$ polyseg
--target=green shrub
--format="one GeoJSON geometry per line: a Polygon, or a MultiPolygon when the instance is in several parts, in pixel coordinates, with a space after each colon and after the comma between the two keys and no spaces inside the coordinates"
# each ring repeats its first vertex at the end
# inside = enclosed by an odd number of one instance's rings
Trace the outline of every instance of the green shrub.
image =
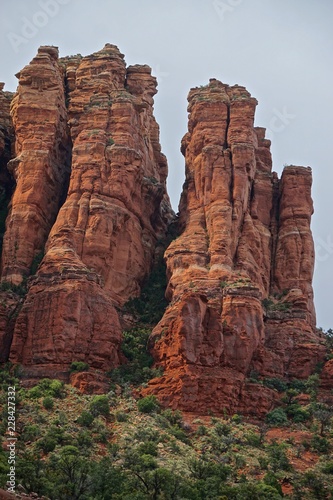
{"type": "Polygon", "coordinates": [[[49,389],[52,381],[52,379],[48,378],[44,378],[40,380],[37,385],[40,389],[40,390],[44,392],[45,391],[49,389]]]}
{"type": "Polygon", "coordinates": [[[303,381],[298,379],[294,379],[288,382],[288,388],[293,389],[294,389],[299,393],[305,392],[306,390],[306,383],[303,381]]]}
{"type": "Polygon", "coordinates": [[[90,404],[90,410],[93,416],[104,415],[102,416],[108,417],[110,413],[110,407],[108,397],[105,395],[96,395],[98,396],[94,396],[90,404]]]}
{"type": "Polygon", "coordinates": [[[40,448],[44,453],[48,453],[53,451],[55,448],[57,444],[56,440],[55,439],[51,437],[46,435],[44,438],[40,439],[37,443],[38,448],[40,448]]]}
{"type": "Polygon", "coordinates": [[[45,437],[49,438],[55,441],[57,444],[62,445],[67,445],[71,444],[73,439],[71,435],[65,432],[64,428],[61,428],[54,425],[51,425],[45,437]]]}
{"type": "Polygon", "coordinates": [[[104,444],[108,444],[108,440],[111,434],[110,433],[107,428],[103,430],[100,430],[95,436],[94,438],[95,442],[101,443],[104,444]]]}
{"type": "Polygon", "coordinates": [[[293,404],[286,408],[286,412],[289,418],[290,418],[296,423],[302,423],[308,421],[311,417],[310,413],[299,405],[297,404],[293,404]]]}
{"type": "Polygon", "coordinates": [[[166,276],[166,265],[162,256],[154,267],[148,278],[142,287],[140,297],[131,299],[125,304],[125,308],[139,317],[140,321],[148,325],[156,325],[163,315],[168,303],[165,298],[165,292],[167,283],[166,276]]]}
{"type": "Polygon", "coordinates": [[[40,434],[40,428],[38,425],[32,424],[31,425],[27,425],[25,426],[21,435],[21,439],[25,442],[30,441],[34,441],[40,434]]]}
{"type": "Polygon", "coordinates": [[[21,283],[22,284],[16,285],[7,281],[2,281],[0,284],[0,291],[9,291],[14,293],[22,297],[26,295],[27,293],[27,280],[26,276],[21,283]]]}
{"type": "Polygon", "coordinates": [[[288,423],[288,419],[286,414],[284,410],[281,408],[277,408],[269,412],[266,416],[266,422],[269,424],[278,426],[282,426],[288,423]]]}
{"type": "Polygon", "coordinates": [[[40,380],[38,384],[34,387],[28,391],[27,396],[33,398],[40,397],[44,395],[53,397],[60,398],[64,396],[64,383],[59,380],[55,379],[43,378],[45,379],[40,380]]]}
{"type": "Polygon", "coordinates": [[[89,369],[89,365],[86,363],[82,361],[75,361],[71,363],[70,367],[70,371],[73,372],[77,372],[88,371],[89,369]]]}
{"type": "Polygon", "coordinates": [[[90,427],[91,426],[93,422],[95,417],[94,416],[91,412],[84,410],[83,410],[81,414],[77,419],[77,423],[82,426],[86,427],[90,427]]]}
{"type": "Polygon", "coordinates": [[[260,455],[259,457],[258,455],[258,461],[261,469],[267,470],[270,462],[268,458],[260,455]]]}
{"type": "Polygon", "coordinates": [[[138,450],[138,451],[140,454],[141,455],[148,455],[155,456],[155,458],[158,454],[157,447],[157,443],[153,441],[147,441],[139,445],[138,450]]]}
{"type": "Polygon", "coordinates": [[[189,444],[190,442],[187,435],[184,430],[177,426],[177,425],[173,425],[169,430],[170,433],[177,439],[185,443],[189,444]]]}
{"type": "Polygon", "coordinates": [[[237,453],[237,454],[234,455],[236,469],[237,468],[243,469],[246,465],[247,460],[246,459],[243,455],[237,453]]]}
{"type": "Polygon", "coordinates": [[[273,472],[270,471],[264,476],[263,481],[264,483],[274,488],[281,496],[282,497],[283,495],[282,488],[277,478],[273,472]]]}
{"type": "Polygon", "coordinates": [[[197,429],[196,433],[198,436],[202,436],[207,435],[207,428],[203,425],[199,425],[197,429]]]}
{"type": "Polygon", "coordinates": [[[330,450],[331,448],[329,440],[326,438],[318,435],[314,435],[312,438],[310,443],[313,450],[321,454],[327,454],[330,450]]]}
{"type": "Polygon", "coordinates": [[[134,435],[134,439],[138,440],[139,441],[152,441],[159,442],[161,438],[161,433],[155,429],[146,425],[142,424],[137,427],[135,432],[134,435]]]}
{"type": "Polygon", "coordinates": [[[49,390],[48,392],[54,397],[59,398],[63,397],[64,393],[64,383],[59,380],[52,380],[50,384],[49,390]]]}
{"type": "Polygon", "coordinates": [[[263,384],[267,387],[275,390],[279,392],[285,392],[287,389],[287,383],[281,379],[277,378],[267,378],[263,380],[263,384]]]}
{"type": "Polygon", "coordinates": [[[68,418],[65,412],[61,411],[58,414],[57,419],[56,417],[52,423],[55,426],[63,426],[67,424],[68,422],[68,418]]]}
{"type": "Polygon", "coordinates": [[[43,393],[39,386],[35,386],[27,391],[27,397],[30,399],[37,399],[41,397],[42,397],[43,393]]]}
{"type": "Polygon", "coordinates": [[[321,469],[324,474],[326,474],[333,475],[333,461],[329,461],[331,462],[326,462],[322,467],[321,469]]]}
{"type": "Polygon", "coordinates": [[[224,422],[219,421],[217,422],[216,422],[213,428],[214,433],[218,435],[219,436],[226,436],[230,435],[232,429],[230,425],[224,422]]]}
{"type": "Polygon", "coordinates": [[[232,415],[231,421],[236,424],[240,424],[242,421],[242,416],[238,414],[233,414],[235,415],[232,415]]]}
{"type": "Polygon", "coordinates": [[[159,410],[160,406],[156,396],[152,395],[149,395],[139,400],[138,401],[137,403],[139,411],[143,413],[151,413],[159,410]]]}
{"type": "Polygon", "coordinates": [[[77,443],[79,447],[84,448],[90,448],[93,444],[93,440],[90,434],[87,430],[82,430],[77,434],[76,439],[77,443]]]}
{"type": "Polygon", "coordinates": [[[115,413],[115,417],[118,423],[119,422],[126,422],[128,419],[128,414],[122,411],[118,411],[116,412],[115,413]]]}
{"type": "Polygon", "coordinates": [[[178,410],[174,411],[173,410],[168,408],[162,411],[161,414],[162,417],[166,418],[171,425],[182,425],[183,421],[182,413],[178,410]]]}
{"type": "Polygon", "coordinates": [[[49,410],[53,409],[54,405],[54,401],[53,401],[52,397],[48,396],[43,399],[43,405],[45,409],[49,410]]]}
{"type": "Polygon", "coordinates": [[[315,397],[318,391],[319,387],[320,378],[318,373],[309,376],[305,383],[306,388],[306,392],[312,396],[313,397],[315,397]]]}
{"type": "Polygon", "coordinates": [[[249,433],[245,435],[246,442],[249,446],[256,447],[261,447],[262,443],[261,436],[253,432],[249,432],[249,433]]]}
{"type": "Polygon", "coordinates": [[[314,493],[314,494],[313,498],[312,496],[309,498],[321,499],[325,499],[329,498],[327,493],[327,488],[321,478],[317,475],[315,471],[311,470],[309,470],[304,473],[302,480],[302,483],[314,493]]]}
{"type": "Polygon", "coordinates": [[[273,443],[267,446],[267,450],[270,460],[270,464],[273,471],[276,472],[282,470],[287,471],[291,471],[292,467],[288,458],[285,451],[287,447],[285,443],[273,443]]]}

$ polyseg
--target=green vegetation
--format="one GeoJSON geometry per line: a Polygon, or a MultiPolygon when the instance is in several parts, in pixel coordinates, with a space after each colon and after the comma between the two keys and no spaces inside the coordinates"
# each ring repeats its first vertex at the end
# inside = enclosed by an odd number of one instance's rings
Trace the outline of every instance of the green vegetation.
{"type": "Polygon", "coordinates": [[[89,369],[89,365],[86,363],[82,361],[75,361],[71,363],[70,370],[72,372],[77,372],[88,371],[89,369]]]}
{"type": "Polygon", "coordinates": [[[90,427],[92,424],[95,418],[93,414],[89,411],[83,410],[81,414],[77,419],[76,421],[79,425],[87,427],[90,427]]]}
{"type": "MultiPolygon", "coordinates": [[[[52,500],[76,499],[80,500],[107,499],[127,500],[138,499],[176,500],[235,499],[281,499],[283,486],[287,483],[289,487],[283,498],[312,500],[318,498],[330,499],[333,492],[333,467],[331,455],[333,443],[331,401],[319,401],[314,380],[304,381],[309,391],[314,391],[307,406],[298,405],[298,389],[290,387],[281,394],[281,407],[272,411],[267,418],[268,424],[250,423],[240,416],[219,418],[206,416],[199,419],[168,409],[162,409],[153,395],[135,400],[130,391],[119,396],[119,391],[101,395],[82,395],[75,389],[56,380],[44,379],[30,389],[21,389],[17,375],[19,371],[9,364],[2,367],[0,377],[3,389],[0,395],[1,420],[5,422],[7,409],[6,384],[15,384],[17,388],[16,422],[17,426],[17,480],[27,491],[46,496],[52,500]],[[299,411],[307,412],[309,419],[294,422],[299,411]],[[311,458],[311,466],[303,459],[304,449],[311,458]],[[48,410],[49,401],[53,406],[48,410]]],[[[2,429],[2,445],[0,453],[0,486],[5,487],[8,469],[5,441],[5,429],[2,429]]],[[[281,389],[280,383],[275,381],[270,384],[276,389],[281,389]]]]}
{"type": "Polygon", "coordinates": [[[283,296],[283,293],[276,298],[266,298],[262,300],[262,304],[264,308],[265,308],[267,312],[272,311],[277,311],[286,312],[290,311],[292,307],[292,303],[285,301],[280,302],[280,301],[283,296]]]}
{"type": "Polygon", "coordinates": [[[284,410],[281,408],[277,408],[268,413],[266,417],[266,422],[275,426],[279,426],[284,425],[288,423],[288,419],[286,414],[284,410]]]}
{"type": "Polygon", "coordinates": [[[152,327],[156,325],[162,317],[167,306],[167,302],[165,298],[166,280],[166,266],[162,257],[156,265],[155,265],[146,281],[142,287],[140,296],[129,300],[125,306],[125,310],[133,314],[141,324],[152,327]]]}
{"type": "Polygon", "coordinates": [[[47,396],[43,399],[43,405],[45,409],[49,410],[53,409],[54,405],[54,403],[52,397],[48,396],[47,396]]]}
{"type": "Polygon", "coordinates": [[[113,138],[112,137],[108,137],[107,140],[107,145],[110,146],[114,144],[115,142],[113,138]]]}
{"type": "Polygon", "coordinates": [[[138,408],[140,412],[145,413],[151,413],[158,410],[159,409],[159,405],[158,401],[154,395],[150,395],[148,396],[143,398],[138,401],[138,408]]]}
{"type": "Polygon", "coordinates": [[[12,292],[20,296],[25,296],[27,292],[27,288],[26,279],[24,279],[21,284],[17,285],[14,284],[8,281],[2,281],[0,284],[0,291],[7,291],[12,292]]]}
{"type": "Polygon", "coordinates": [[[327,349],[330,353],[328,356],[330,360],[333,356],[333,329],[330,328],[326,331],[322,331],[323,334],[325,338],[325,341],[327,349]]]}
{"type": "Polygon", "coordinates": [[[103,415],[104,417],[108,417],[110,413],[110,405],[108,397],[105,395],[97,395],[93,397],[89,407],[91,414],[95,417],[99,415],[103,415]]]}
{"type": "Polygon", "coordinates": [[[148,350],[148,342],[151,330],[147,328],[136,328],[123,333],[122,351],[128,361],[111,372],[110,376],[112,382],[123,386],[130,383],[136,386],[148,382],[150,379],[161,375],[161,371],[157,369],[152,368],[153,359],[148,350]]]}
{"type": "Polygon", "coordinates": [[[30,269],[30,275],[35,275],[40,264],[44,256],[44,251],[45,250],[41,251],[34,256],[30,269]]]}
{"type": "MultiPolygon", "coordinates": [[[[136,386],[147,383],[150,379],[161,376],[162,372],[160,368],[152,368],[153,363],[153,359],[149,351],[149,339],[153,328],[159,321],[162,317],[168,304],[165,298],[166,283],[166,266],[163,258],[161,255],[155,263],[150,274],[142,286],[140,296],[129,300],[124,306],[124,310],[132,315],[136,322],[136,327],[123,332],[122,352],[128,361],[110,373],[111,380],[113,384],[118,384],[124,389],[128,388],[129,384],[136,386]]],[[[170,224],[167,236],[164,240],[158,241],[158,245],[164,248],[174,239],[177,237],[177,222],[170,224]]],[[[148,179],[153,183],[158,182],[153,176],[148,179]]]]}

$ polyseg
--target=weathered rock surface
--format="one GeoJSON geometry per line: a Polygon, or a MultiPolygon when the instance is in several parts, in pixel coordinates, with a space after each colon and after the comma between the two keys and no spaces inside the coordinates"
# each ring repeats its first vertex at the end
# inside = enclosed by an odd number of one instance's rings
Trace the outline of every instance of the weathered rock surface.
{"type": "MultiPolygon", "coordinates": [[[[10,112],[10,104],[14,94],[3,90],[4,84],[0,82],[0,251],[2,250],[4,233],[5,233],[5,223],[8,212],[8,206],[13,193],[14,183],[14,179],[6,167],[13,155],[14,145],[14,130],[10,112]]],[[[8,358],[15,320],[20,300],[15,294],[7,293],[4,289],[0,293],[0,362],[5,362],[8,358]]]]}
{"type": "Polygon", "coordinates": [[[329,359],[324,365],[323,369],[321,373],[321,384],[320,384],[323,389],[332,390],[333,388],[333,359],[329,359]]]}
{"type": "Polygon", "coordinates": [[[170,304],[151,336],[151,347],[156,363],[164,368],[164,377],[152,381],[143,394],[154,392],[164,404],[189,411],[205,412],[209,409],[219,413],[223,410],[265,414],[274,402],[274,392],[259,385],[253,391],[245,379],[254,370],[263,376],[307,378],[323,357],[325,350],[315,326],[312,285],[314,253],[310,222],[313,209],[311,195],[311,168],[291,166],[286,167],[280,180],[271,170],[270,140],[265,139],[265,129],[253,127],[256,102],[244,88],[239,86],[230,87],[212,78],[206,87],[192,89],[189,94],[189,128],[181,143],[186,162],[186,178],[179,208],[181,233],[165,252],[169,279],[167,293],[170,304]]]}
{"type": "Polygon", "coordinates": [[[14,130],[12,120],[10,113],[10,104],[13,97],[13,93],[3,91],[4,84],[0,82],[0,248],[2,250],[3,238],[5,231],[5,222],[8,211],[8,205],[13,193],[14,180],[7,168],[7,165],[13,155],[14,143],[14,130]]]}
{"type": "Polygon", "coordinates": [[[15,149],[16,157],[9,162],[7,167],[16,181],[16,187],[10,204],[10,208],[6,223],[6,230],[3,243],[2,262],[2,278],[14,284],[19,284],[29,273],[34,257],[43,251],[47,237],[57,215],[69,170],[69,141],[67,130],[65,101],[63,80],[58,62],[58,50],[53,47],[41,47],[33,61],[18,74],[19,82],[18,90],[11,103],[11,113],[15,130],[15,149]]]}
{"type": "MultiPolygon", "coordinates": [[[[0,209],[3,221],[7,215],[1,262],[0,341],[1,357],[22,365],[28,384],[46,375],[69,381],[83,392],[105,392],[105,373],[125,361],[120,351],[122,326],[127,322],[120,314],[127,300],[140,294],[141,285],[149,273],[173,216],[166,189],[167,163],[159,143],[159,128],[153,115],[153,97],[156,92],[156,81],[147,65],[127,66],[117,47],[109,44],[93,55],[59,58],[57,47],[41,47],[33,61],[18,74],[19,84],[15,97],[0,90],[0,209]],[[68,374],[72,361],[85,361],[91,369],[85,373],[68,374]],[[27,296],[21,295],[27,285],[27,296]]],[[[258,377],[307,378],[324,358],[325,346],[316,326],[312,285],[314,250],[310,226],[312,210],[310,167],[286,166],[280,180],[272,170],[270,143],[263,128],[253,127],[257,101],[241,86],[230,87],[212,78],[206,87],[191,89],[189,96],[189,125],[181,146],[186,162],[186,177],[179,207],[179,236],[165,252],[168,280],[166,295],[170,303],[149,341],[157,365],[164,367],[163,377],[152,380],[143,393],[155,393],[164,405],[198,413],[240,412],[263,417],[271,408],[277,397],[274,391],[249,379],[254,371],[258,377]]],[[[325,364],[321,386],[329,389],[333,366],[325,364]]]]}
{"type": "Polygon", "coordinates": [[[28,378],[55,375],[64,378],[72,361],[86,361],[92,368],[106,371],[120,364],[121,329],[116,308],[122,306],[129,298],[139,294],[141,283],[152,267],[157,240],[165,235],[168,220],[173,216],[166,190],[167,163],[159,145],[159,128],[153,116],[153,97],[156,92],[156,82],[148,66],[126,66],[123,56],[115,46],[108,44],[100,51],[88,57],[77,56],[59,60],[56,48],[43,46],[30,65],[20,72],[20,84],[12,106],[12,111],[17,138],[17,157],[11,161],[17,182],[7,225],[3,255],[3,279],[17,284],[28,273],[35,254],[45,248],[45,255],[36,276],[29,280],[29,291],[16,322],[10,354],[11,361],[21,363],[28,378]],[[70,159],[71,172],[68,189],[64,183],[70,159]]]}

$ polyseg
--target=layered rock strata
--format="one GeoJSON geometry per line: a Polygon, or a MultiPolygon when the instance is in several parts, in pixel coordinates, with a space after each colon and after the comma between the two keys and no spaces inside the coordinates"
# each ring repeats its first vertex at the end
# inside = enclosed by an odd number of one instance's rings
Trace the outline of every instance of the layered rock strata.
{"type": "Polygon", "coordinates": [[[7,221],[3,258],[2,279],[16,284],[27,276],[36,253],[45,250],[45,255],[36,275],[29,279],[29,291],[16,321],[10,353],[11,361],[21,364],[30,378],[51,375],[65,376],[72,361],[83,360],[93,368],[106,371],[120,364],[121,328],[117,311],[129,298],[139,294],[141,284],[151,269],[157,240],[163,237],[172,212],[166,190],[167,163],[159,145],[159,128],[153,116],[153,97],[156,92],[156,82],[148,66],[126,66],[123,56],[115,46],[108,44],[100,51],[88,57],[77,56],[60,59],[55,47],[41,47],[36,57],[19,75],[19,87],[11,105],[16,134],[16,158],[9,163],[16,179],[16,187],[7,221]],[[71,173],[68,187],[65,179],[70,166],[71,173]]]}
{"type": "Polygon", "coordinates": [[[315,326],[312,284],[314,252],[310,221],[313,210],[311,195],[311,168],[294,166],[285,168],[280,180],[272,170],[270,141],[265,138],[265,130],[253,126],[257,101],[243,88],[238,85],[230,87],[212,78],[206,87],[192,89],[189,94],[189,126],[181,144],[186,163],[186,178],[179,206],[181,233],[165,253],[169,279],[167,294],[170,304],[151,336],[151,347],[156,363],[164,368],[164,376],[153,380],[144,393],[155,393],[164,404],[185,410],[206,413],[208,409],[220,413],[224,410],[264,414],[270,409],[274,400],[274,392],[262,386],[254,387],[246,383],[251,372],[270,377],[307,377],[323,357],[324,349],[315,326]]]}

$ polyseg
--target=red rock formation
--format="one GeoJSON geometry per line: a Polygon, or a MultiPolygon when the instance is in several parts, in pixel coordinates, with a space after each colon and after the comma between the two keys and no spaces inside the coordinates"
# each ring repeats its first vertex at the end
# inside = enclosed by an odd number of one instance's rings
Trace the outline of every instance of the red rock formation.
{"type": "Polygon", "coordinates": [[[68,173],[68,143],[65,101],[62,75],[58,63],[58,50],[53,47],[41,47],[33,61],[18,74],[19,82],[18,90],[12,101],[11,108],[16,138],[16,157],[8,163],[8,169],[12,174],[16,182],[16,186],[6,223],[6,231],[3,243],[2,262],[2,279],[15,284],[20,284],[23,278],[29,274],[34,257],[43,250],[49,232],[55,220],[68,173]]]}
{"type": "MultiPolygon", "coordinates": [[[[29,378],[54,374],[64,378],[72,361],[83,360],[96,369],[108,370],[120,364],[121,331],[116,306],[121,306],[131,297],[139,294],[142,281],[151,269],[157,240],[165,234],[167,223],[172,214],[166,190],[167,163],[159,144],[159,129],[153,116],[153,96],[156,92],[156,82],[148,66],[126,66],[122,55],[115,46],[107,44],[104,49],[90,56],[65,58],[59,61],[54,48],[41,48],[37,57],[20,74],[21,83],[13,107],[17,135],[22,130],[21,148],[28,144],[34,151],[23,150],[27,165],[35,160],[35,147],[19,120],[20,103],[24,101],[28,112],[38,99],[47,111],[43,134],[45,157],[50,159],[49,164],[44,160],[45,178],[39,172],[39,162],[35,170],[24,169],[24,162],[19,163],[23,194],[25,184],[38,177],[40,187],[37,194],[43,201],[30,194],[27,200],[39,214],[51,194],[47,194],[50,176],[48,165],[58,168],[52,152],[60,153],[55,144],[68,123],[62,115],[66,98],[68,103],[68,120],[72,150],[71,176],[66,198],[48,235],[44,258],[36,277],[30,280],[29,292],[16,322],[10,357],[12,361],[22,364],[29,378]],[[32,72],[34,82],[43,82],[39,88],[37,84],[27,93],[23,84],[32,72]],[[53,78],[51,89],[45,84],[53,78]],[[62,74],[67,87],[65,96],[62,74]]],[[[4,255],[14,256],[18,262],[20,243],[16,255],[13,251],[13,234],[32,250],[43,240],[26,224],[19,234],[16,225],[8,222],[4,255]],[[29,230],[29,238],[20,239],[29,230]]],[[[14,266],[5,256],[3,276],[14,281],[14,266]]],[[[21,207],[21,189],[18,182],[9,221],[14,220],[15,199],[21,207]]],[[[26,257],[20,257],[21,275],[31,261],[26,257]]],[[[58,183],[52,182],[53,197],[58,193],[58,183]]],[[[34,138],[41,132],[36,123],[34,138]]],[[[47,226],[39,222],[40,231],[47,226]]]]}
{"type": "Polygon", "coordinates": [[[1,249],[5,230],[5,221],[8,210],[8,204],[12,195],[14,182],[12,177],[7,168],[7,164],[12,157],[14,142],[14,131],[12,121],[10,114],[10,104],[13,97],[13,93],[3,91],[4,84],[0,82],[0,247],[1,249]]]}
{"type": "MultiPolygon", "coordinates": [[[[167,226],[173,216],[166,190],[167,163],[159,145],[159,129],[153,115],[153,99],[157,84],[148,66],[126,66],[123,56],[115,46],[108,44],[100,51],[84,58],[80,55],[59,59],[56,47],[41,47],[32,62],[19,73],[19,86],[11,107],[16,137],[15,157],[8,164],[16,182],[7,219],[2,258],[2,301],[0,307],[0,345],[6,358],[22,365],[29,381],[48,375],[68,380],[71,361],[85,361],[92,368],[85,373],[71,375],[71,382],[83,391],[102,391],[106,388],[103,373],[119,365],[123,360],[120,352],[121,334],[120,311],[127,300],[138,295],[144,278],[149,274],[157,251],[157,242],[165,237],[167,226]],[[28,277],[28,294],[21,300],[17,286],[28,277]],[[35,275],[36,259],[45,249],[45,255],[35,275]]],[[[170,244],[165,254],[169,281],[166,293],[170,303],[151,337],[151,347],[157,364],[164,368],[164,376],[152,381],[143,393],[156,393],[163,404],[197,413],[239,411],[260,416],[268,412],[276,399],[276,392],[247,380],[252,370],[263,377],[306,378],[323,358],[325,348],[315,326],[312,285],[314,254],[310,225],[313,209],[311,197],[311,169],[295,166],[286,167],[280,180],[272,170],[270,143],[263,128],[253,127],[256,101],[243,87],[225,85],[213,78],[206,87],[191,89],[189,96],[189,128],[181,143],[186,162],[186,177],[179,208],[180,236],[170,244]]],[[[11,96],[0,92],[0,173],[7,198],[14,183],[7,168],[13,135],[8,108],[11,96]]],[[[322,384],[328,387],[331,368],[327,363],[322,384]]]]}
{"type": "Polygon", "coordinates": [[[189,130],[181,143],[186,162],[186,177],[179,209],[181,234],[166,250],[166,257],[169,279],[167,295],[171,303],[151,336],[152,351],[156,361],[165,370],[163,378],[153,380],[144,393],[154,392],[165,405],[205,414],[208,408],[219,413],[223,410],[265,414],[274,402],[274,392],[260,386],[250,387],[245,381],[252,369],[264,376],[293,377],[307,378],[325,352],[316,329],[311,281],[314,261],[313,243],[310,228],[310,219],[313,210],[311,196],[311,169],[291,166],[285,169],[280,181],[271,170],[270,142],[265,137],[264,129],[253,127],[256,102],[242,86],[229,87],[216,80],[211,80],[208,86],[191,90],[189,94],[189,130]]]}
{"type": "MultiPolygon", "coordinates": [[[[1,252],[5,230],[5,222],[8,211],[8,207],[13,191],[14,182],[12,177],[7,168],[7,164],[13,155],[14,137],[14,131],[10,113],[10,104],[13,97],[13,93],[3,91],[3,83],[0,83],[0,250],[1,252]]],[[[14,294],[5,291],[5,285],[0,292],[0,362],[5,362],[8,358],[15,320],[20,302],[20,298],[14,294]]]]}
{"type": "Polygon", "coordinates": [[[6,169],[7,162],[11,159],[12,153],[12,144],[14,141],[14,133],[12,121],[10,114],[10,104],[13,97],[13,93],[4,91],[3,92],[4,84],[0,82],[0,163],[1,185],[5,184],[6,176],[3,174],[6,169]]]}

